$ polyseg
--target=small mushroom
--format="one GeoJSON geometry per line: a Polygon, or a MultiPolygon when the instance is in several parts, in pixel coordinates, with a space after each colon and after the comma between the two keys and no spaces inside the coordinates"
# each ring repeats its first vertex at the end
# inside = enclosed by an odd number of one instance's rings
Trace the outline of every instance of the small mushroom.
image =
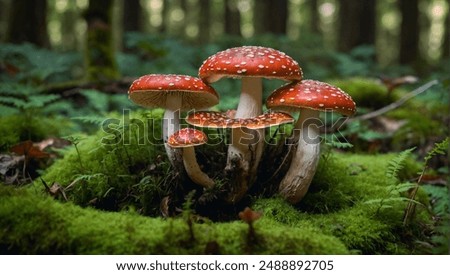
{"type": "Polygon", "coordinates": [[[279,191],[285,199],[294,204],[299,202],[307,192],[316,170],[320,155],[320,146],[319,127],[321,123],[319,117],[320,111],[334,111],[349,116],[353,115],[356,110],[356,105],[350,96],[340,89],[329,84],[313,80],[304,80],[297,83],[292,83],[281,87],[274,91],[267,99],[266,106],[271,109],[296,112],[294,111],[300,111],[300,116],[294,126],[292,139],[294,143],[297,143],[297,149],[291,161],[290,167],[288,171],[280,184],[279,191]]]}
{"type": "Polygon", "coordinates": [[[235,119],[228,117],[227,113],[216,112],[212,111],[199,111],[190,114],[185,118],[186,122],[194,126],[200,127],[215,128],[238,128],[243,127],[251,129],[261,129],[282,124],[294,122],[293,116],[283,112],[269,112],[255,117],[244,119],[235,119]]]}
{"type": "Polygon", "coordinates": [[[286,113],[282,112],[268,112],[263,114],[256,117],[250,118],[245,119],[244,126],[245,127],[251,129],[262,129],[283,124],[290,123],[294,122],[294,118],[290,115],[286,113]]]}
{"type": "Polygon", "coordinates": [[[237,128],[241,126],[238,119],[234,119],[229,117],[226,113],[210,111],[198,111],[189,114],[184,120],[191,125],[199,127],[212,128],[237,128]]]}
{"type": "Polygon", "coordinates": [[[206,134],[201,131],[195,129],[189,128],[185,128],[176,132],[169,137],[167,144],[174,148],[183,148],[183,163],[187,173],[190,179],[196,183],[206,188],[212,187],[214,185],[214,181],[206,174],[202,171],[197,162],[195,154],[194,146],[202,145],[207,142],[207,138],[206,134]]]}
{"type": "MultiPolygon", "coordinates": [[[[240,101],[235,116],[238,119],[245,119],[258,116],[262,113],[262,78],[276,79],[280,79],[288,81],[297,81],[302,79],[302,72],[297,62],[284,53],[271,48],[254,46],[242,46],[228,49],[217,53],[207,58],[199,69],[199,77],[209,84],[219,80],[223,77],[242,78],[240,101]]],[[[232,171],[236,163],[238,164],[235,170],[240,172],[241,184],[247,188],[252,182],[256,176],[256,172],[263,150],[263,130],[248,130],[240,128],[232,129],[232,143],[229,147],[227,161],[227,171],[232,171]]]]}
{"type": "MultiPolygon", "coordinates": [[[[245,128],[254,130],[255,129],[262,129],[287,123],[292,123],[295,119],[290,115],[283,112],[269,112],[255,117],[244,119],[234,119],[230,118],[224,113],[216,112],[200,111],[187,115],[186,122],[194,126],[200,127],[219,128],[245,128]]],[[[229,202],[233,202],[237,201],[245,195],[248,189],[248,185],[243,185],[238,181],[233,181],[231,188],[231,191],[227,199],[229,202]]]]}
{"type": "MultiPolygon", "coordinates": [[[[215,90],[210,86],[206,84],[201,80],[195,77],[183,75],[163,74],[151,74],[145,75],[135,80],[130,87],[128,93],[130,100],[141,106],[153,108],[159,107],[165,109],[163,124],[163,140],[166,143],[169,136],[179,129],[179,122],[180,116],[179,112],[192,109],[199,109],[208,108],[219,103],[219,97],[215,90]]],[[[176,158],[172,149],[165,144],[167,153],[173,166],[176,158]]]]}

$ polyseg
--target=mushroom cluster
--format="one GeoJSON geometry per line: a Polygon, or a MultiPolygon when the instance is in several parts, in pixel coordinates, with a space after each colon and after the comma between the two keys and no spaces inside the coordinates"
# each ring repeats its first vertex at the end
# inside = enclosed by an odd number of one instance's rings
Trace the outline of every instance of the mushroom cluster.
{"type": "Polygon", "coordinates": [[[225,200],[231,203],[235,203],[242,199],[257,177],[257,170],[264,148],[264,130],[269,127],[294,122],[291,112],[300,110],[300,116],[295,124],[291,139],[297,148],[289,169],[280,185],[279,193],[290,202],[297,203],[305,195],[316,169],[319,155],[318,116],[319,111],[335,110],[345,115],[352,115],[355,111],[355,104],[347,94],[339,89],[328,84],[311,80],[302,80],[303,74],[299,64],[293,59],[284,53],[271,48],[256,46],[242,46],[228,49],[217,53],[207,58],[200,67],[198,76],[152,74],[143,76],[134,81],[128,92],[130,100],[139,105],[152,108],[157,107],[165,109],[163,125],[163,138],[167,154],[172,165],[178,168],[182,165],[191,180],[205,188],[214,186],[214,180],[201,170],[196,160],[194,146],[206,143],[208,138],[202,131],[190,128],[180,129],[180,111],[192,111],[186,118],[186,122],[194,127],[223,128],[231,128],[231,143],[228,148],[226,164],[224,168],[229,194],[225,200]],[[219,95],[210,84],[224,77],[237,78],[241,80],[241,92],[237,111],[224,113],[205,110],[219,103],[219,95]],[[289,83],[274,91],[267,100],[266,105],[269,111],[263,114],[263,78],[284,80],[289,83]]]}

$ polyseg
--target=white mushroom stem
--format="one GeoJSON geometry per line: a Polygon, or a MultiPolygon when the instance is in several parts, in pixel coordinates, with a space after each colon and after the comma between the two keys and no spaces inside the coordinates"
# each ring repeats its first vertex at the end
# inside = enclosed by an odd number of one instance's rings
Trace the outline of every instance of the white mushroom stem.
{"type": "Polygon", "coordinates": [[[236,112],[236,118],[247,118],[256,116],[262,114],[262,78],[256,77],[243,77],[241,84],[241,91],[239,103],[238,108],[236,112]]]}
{"type": "Polygon", "coordinates": [[[320,143],[319,128],[322,124],[319,118],[320,111],[308,109],[302,109],[299,118],[294,127],[294,141],[298,140],[296,151],[291,161],[290,167],[280,184],[279,191],[282,196],[288,201],[293,204],[298,203],[306,194],[316,171],[320,156],[320,143]]]}
{"type": "Polygon", "coordinates": [[[182,102],[182,97],[174,93],[168,93],[166,101],[166,109],[164,113],[163,122],[163,139],[165,147],[166,152],[171,163],[174,167],[177,158],[175,154],[175,150],[167,144],[168,137],[175,133],[175,132],[179,130],[180,126],[180,110],[182,102]]]}
{"type": "MultiPolygon", "coordinates": [[[[243,190],[238,190],[238,193],[244,194],[247,190],[249,184],[248,181],[253,177],[255,177],[257,168],[263,151],[264,129],[255,130],[251,130],[244,128],[236,128],[232,130],[232,142],[228,149],[227,170],[233,170],[232,168],[237,159],[239,162],[240,175],[239,176],[243,190]]],[[[262,114],[262,79],[257,77],[242,77],[241,91],[239,103],[235,116],[235,118],[248,118],[257,116],[262,114]]],[[[237,197],[230,199],[233,201],[238,200],[241,194],[236,194],[237,197]]]]}
{"type": "Polygon", "coordinates": [[[194,147],[190,146],[192,147],[184,147],[183,150],[183,163],[186,171],[190,179],[196,183],[206,188],[212,187],[214,185],[214,181],[205,173],[201,170],[198,164],[196,159],[194,147]]]}

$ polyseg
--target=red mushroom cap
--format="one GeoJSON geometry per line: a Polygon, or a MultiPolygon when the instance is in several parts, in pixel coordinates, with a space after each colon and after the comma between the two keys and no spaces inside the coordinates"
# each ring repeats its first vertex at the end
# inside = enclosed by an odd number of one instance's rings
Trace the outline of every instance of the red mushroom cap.
{"type": "Polygon", "coordinates": [[[283,52],[271,48],[256,46],[242,46],[228,49],[217,53],[207,58],[203,63],[199,70],[199,77],[208,83],[216,82],[224,76],[233,77],[256,77],[275,78],[290,81],[297,81],[302,79],[302,71],[297,62],[283,52]]]}
{"type": "Polygon", "coordinates": [[[169,146],[174,147],[188,147],[200,145],[205,144],[207,141],[207,135],[204,133],[202,131],[190,128],[185,128],[176,132],[172,135],[169,137],[168,142],[167,142],[169,146]]]}
{"type": "Polygon", "coordinates": [[[164,108],[166,104],[166,97],[168,93],[177,93],[183,96],[181,110],[188,110],[194,108],[207,108],[216,105],[219,101],[219,97],[216,91],[210,86],[204,83],[201,79],[194,77],[185,75],[161,74],[151,74],[149,75],[145,75],[135,80],[130,87],[128,93],[130,100],[139,105],[146,107],[159,107],[164,108]]]}
{"type": "Polygon", "coordinates": [[[237,128],[241,127],[243,123],[243,119],[234,119],[229,117],[226,113],[210,111],[198,111],[189,114],[186,118],[186,122],[194,126],[200,127],[217,128],[237,128]]]}
{"type": "Polygon", "coordinates": [[[271,112],[260,115],[255,117],[243,119],[235,119],[228,117],[226,113],[205,111],[200,111],[189,114],[186,118],[186,122],[194,126],[200,127],[217,128],[237,128],[244,127],[252,129],[259,129],[282,124],[289,123],[293,122],[294,120],[292,116],[286,113],[280,112],[271,112]]]}
{"type": "Polygon", "coordinates": [[[263,114],[256,117],[250,118],[245,119],[245,123],[244,126],[250,129],[260,129],[279,125],[288,123],[292,123],[295,119],[290,115],[286,113],[282,112],[269,112],[264,114],[263,114]]]}
{"type": "Polygon", "coordinates": [[[353,115],[356,111],[356,104],[348,94],[336,87],[326,83],[313,80],[305,80],[295,83],[291,83],[281,87],[274,91],[268,98],[266,104],[267,108],[272,108],[284,110],[289,110],[302,108],[306,108],[323,111],[335,111],[348,116],[353,115]]]}

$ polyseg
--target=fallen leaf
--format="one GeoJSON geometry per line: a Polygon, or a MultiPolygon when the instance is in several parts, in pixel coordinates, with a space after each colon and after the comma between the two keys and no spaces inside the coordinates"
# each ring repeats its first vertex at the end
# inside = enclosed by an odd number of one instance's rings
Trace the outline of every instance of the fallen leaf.
{"type": "Polygon", "coordinates": [[[17,154],[17,155],[21,155],[25,156],[26,159],[34,159],[47,158],[51,155],[47,153],[40,150],[38,147],[34,146],[33,142],[29,140],[22,142],[11,147],[10,151],[17,154]]]}
{"type": "Polygon", "coordinates": [[[49,147],[58,148],[62,148],[71,144],[69,140],[59,138],[55,138],[51,137],[53,138],[48,138],[41,141],[37,143],[34,143],[33,145],[42,151],[47,148],[49,147]]]}

